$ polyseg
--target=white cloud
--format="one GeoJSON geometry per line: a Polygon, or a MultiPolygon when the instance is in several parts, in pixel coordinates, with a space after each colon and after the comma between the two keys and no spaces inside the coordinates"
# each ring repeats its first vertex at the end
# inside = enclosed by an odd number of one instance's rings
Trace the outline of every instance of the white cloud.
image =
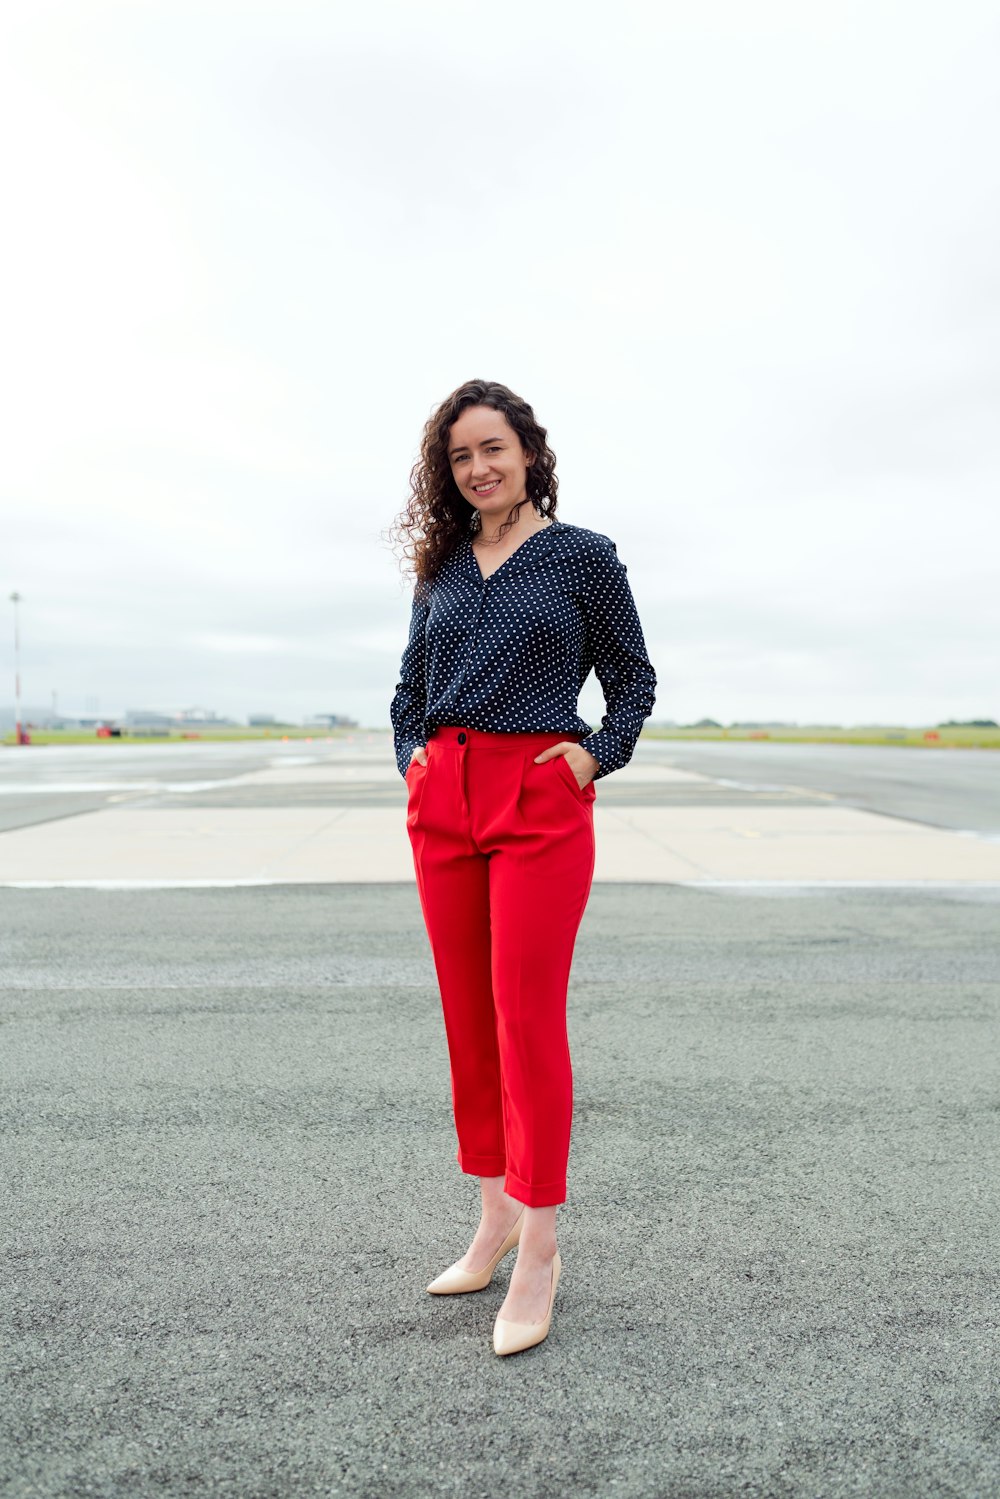
{"type": "MultiPolygon", "coordinates": [[[[627,563],[661,684],[657,716],[884,718],[996,715],[998,390],[996,13],[984,3],[948,12],[893,3],[621,6],[510,4],[501,15],[445,0],[348,9],[318,4],[39,4],[4,14],[0,69],[4,235],[3,510],[12,517],[0,585],[21,590],[25,696],[72,709],[99,692],[104,710],[196,699],[227,713],[340,711],[385,724],[410,606],[382,534],[404,499],[424,420],[441,397],[473,373],[506,381],[531,401],[559,456],[562,516],[614,536],[627,563]]],[[[583,708],[600,711],[592,683],[583,708]]]]}

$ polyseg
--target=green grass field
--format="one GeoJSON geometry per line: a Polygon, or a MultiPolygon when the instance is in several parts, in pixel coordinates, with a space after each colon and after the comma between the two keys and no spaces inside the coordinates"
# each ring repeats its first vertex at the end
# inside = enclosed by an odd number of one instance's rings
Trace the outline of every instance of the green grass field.
{"type": "MultiPolygon", "coordinates": [[[[931,728],[862,726],[843,728],[805,727],[799,728],[745,729],[669,728],[652,726],[643,729],[642,740],[711,741],[767,740],[778,743],[827,743],[875,745],[886,744],[955,749],[960,748],[1000,749],[1000,728],[931,728]]],[[[120,738],[98,738],[94,730],[30,731],[33,746],[57,744],[157,745],[195,740],[218,742],[259,740],[278,743],[286,740],[318,743],[364,737],[371,733],[386,733],[386,729],[310,729],[295,727],[264,729],[238,727],[186,731],[174,730],[163,736],[150,737],[124,732],[120,738]]],[[[3,746],[15,746],[13,731],[0,740],[3,746]]]]}
{"type": "Polygon", "coordinates": [[[975,748],[1000,749],[1000,728],[875,726],[864,725],[844,728],[812,726],[764,729],[644,728],[642,737],[646,739],[705,741],[767,740],[782,743],[822,743],[875,745],[886,744],[941,748],[975,748]]]}

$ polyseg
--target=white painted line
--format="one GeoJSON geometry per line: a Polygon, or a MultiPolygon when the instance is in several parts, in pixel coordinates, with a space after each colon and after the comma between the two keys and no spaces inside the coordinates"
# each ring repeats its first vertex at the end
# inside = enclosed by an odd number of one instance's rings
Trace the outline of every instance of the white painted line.
{"type": "Polygon", "coordinates": [[[176,783],[161,781],[47,782],[40,781],[24,782],[0,782],[0,794],[71,794],[89,792],[107,792],[114,791],[187,793],[240,784],[247,778],[243,775],[235,777],[176,783]]]}
{"type": "MultiPolygon", "coordinates": [[[[167,879],[91,879],[0,881],[0,888],[41,889],[71,888],[121,890],[146,889],[220,888],[285,884],[290,882],[275,878],[253,878],[202,879],[195,878],[167,879]]],[[[315,883],[328,883],[323,880],[315,883]]]]}
{"type": "MultiPolygon", "coordinates": [[[[696,888],[771,889],[925,889],[958,890],[975,889],[1000,891],[1000,881],[952,880],[901,880],[897,879],[877,880],[848,879],[812,880],[793,879],[789,880],[731,880],[707,878],[699,881],[671,881],[670,883],[696,888]]],[[[634,883],[654,883],[637,879],[634,883]]]]}
{"type": "MultiPolygon", "coordinates": [[[[718,880],[709,878],[697,879],[644,880],[640,879],[594,879],[594,885],[655,885],[678,888],[721,890],[772,890],[777,891],[858,889],[895,890],[1000,891],[1000,881],[949,880],[718,880]]],[[[292,880],[278,876],[257,878],[89,879],[0,881],[0,888],[35,889],[57,889],[68,888],[122,890],[208,888],[232,888],[248,886],[273,886],[310,884],[328,886],[339,883],[378,885],[414,884],[413,878],[376,880],[334,881],[322,878],[292,880]]]]}

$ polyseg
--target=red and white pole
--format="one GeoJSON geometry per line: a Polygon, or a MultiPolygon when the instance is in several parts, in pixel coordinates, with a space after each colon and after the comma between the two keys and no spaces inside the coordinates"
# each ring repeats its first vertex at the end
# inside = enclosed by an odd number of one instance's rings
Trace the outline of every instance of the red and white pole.
{"type": "Polygon", "coordinates": [[[21,716],[21,696],[19,662],[19,642],[18,605],[22,596],[16,591],[11,594],[10,598],[14,605],[15,674],[16,711],[15,744],[23,745],[24,740],[21,716]]]}

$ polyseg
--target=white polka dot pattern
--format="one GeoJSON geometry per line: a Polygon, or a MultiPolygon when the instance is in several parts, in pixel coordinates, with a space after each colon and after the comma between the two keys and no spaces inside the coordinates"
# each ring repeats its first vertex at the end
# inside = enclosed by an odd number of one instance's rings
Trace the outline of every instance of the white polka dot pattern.
{"type": "Polygon", "coordinates": [[[551,732],[588,735],[580,742],[600,763],[595,780],[627,764],[655,700],[656,675],[649,659],[625,567],[611,538],[586,528],[556,521],[531,535],[484,581],[469,537],[453,552],[429,589],[415,589],[409,635],[390,712],[398,770],[404,777],[415,746],[424,744],[435,725],[454,724],[489,732],[551,732]],[[591,670],[595,670],[606,701],[606,712],[596,733],[577,713],[578,695],[591,670]]]}

